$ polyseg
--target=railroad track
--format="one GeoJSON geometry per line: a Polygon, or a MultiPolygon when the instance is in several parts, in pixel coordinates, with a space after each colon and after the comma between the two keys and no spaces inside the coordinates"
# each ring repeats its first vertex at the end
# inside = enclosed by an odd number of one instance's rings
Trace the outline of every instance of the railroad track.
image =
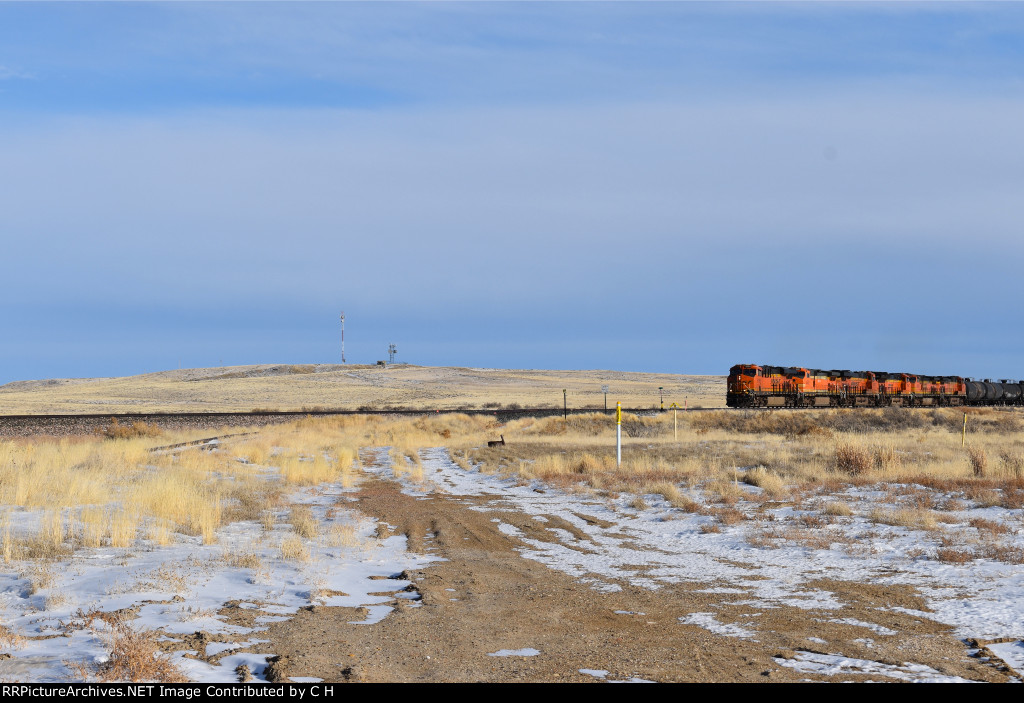
{"type": "MultiPolygon", "coordinates": [[[[502,422],[527,417],[546,417],[604,412],[614,416],[614,409],[588,408],[566,409],[559,408],[487,409],[459,409],[443,410],[431,408],[427,409],[394,409],[366,410],[330,409],[287,411],[213,412],[122,413],[0,415],[0,437],[43,435],[85,435],[101,433],[115,422],[123,426],[129,426],[137,422],[151,424],[163,429],[184,429],[235,426],[260,426],[283,423],[307,416],[320,417],[351,415],[418,416],[455,413],[491,416],[502,422]]],[[[647,415],[658,410],[649,408],[622,409],[626,412],[647,415]]]]}

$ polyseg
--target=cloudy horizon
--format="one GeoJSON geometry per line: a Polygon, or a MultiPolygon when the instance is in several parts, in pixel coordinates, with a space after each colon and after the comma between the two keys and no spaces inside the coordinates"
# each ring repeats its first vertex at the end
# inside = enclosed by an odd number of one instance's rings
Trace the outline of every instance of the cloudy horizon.
{"type": "Polygon", "coordinates": [[[1024,152],[1024,7],[1017,5],[776,3],[619,3],[258,3],[0,4],[0,200],[5,254],[0,381],[71,376],[118,376],[170,368],[259,363],[339,363],[340,311],[346,312],[346,356],[350,363],[374,363],[393,341],[407,363],[510,368],[587,368],[719,374],[742,362],[1019,378],[1018,275],[1023,268],[1024,152]]]}

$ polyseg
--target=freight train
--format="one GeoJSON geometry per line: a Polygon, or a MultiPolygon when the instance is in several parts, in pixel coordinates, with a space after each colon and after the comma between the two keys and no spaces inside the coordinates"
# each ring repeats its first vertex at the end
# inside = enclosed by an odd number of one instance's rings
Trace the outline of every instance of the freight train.
{"type": "Polygon", "coordinates": [[[727,406],[741,408],[788,407],[840,407],[1024,405],[1024,382],[977,380],[955,376],[937,376],[902,373],[815,369],[746,364],[731,367],[727,385],[727,406]]]}

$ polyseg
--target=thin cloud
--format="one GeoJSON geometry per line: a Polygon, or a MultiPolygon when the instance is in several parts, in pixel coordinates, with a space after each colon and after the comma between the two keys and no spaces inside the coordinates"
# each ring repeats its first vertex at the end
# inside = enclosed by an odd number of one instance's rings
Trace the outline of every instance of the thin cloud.
{"type": "Polygon", "coordinates": [[[19,79],[23,80],[34,79],[35,75],[21,69],[3,65],[0,65],[0,80],[14,80],[19,79]]]}

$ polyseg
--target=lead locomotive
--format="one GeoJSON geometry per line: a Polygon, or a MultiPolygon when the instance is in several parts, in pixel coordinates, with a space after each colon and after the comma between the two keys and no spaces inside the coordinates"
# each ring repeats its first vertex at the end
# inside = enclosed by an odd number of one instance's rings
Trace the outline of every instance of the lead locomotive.
{"type": "Polygon", "coordinates": [[[1024,383],[1008,381],[978,381],[956,376],[933,376],[905,373],[815,369],[746,364],[731,367],[727,385],[727,406],[742,408],[773,407],[863,407],[908,406],[1024,405],[1024,383]]]}

